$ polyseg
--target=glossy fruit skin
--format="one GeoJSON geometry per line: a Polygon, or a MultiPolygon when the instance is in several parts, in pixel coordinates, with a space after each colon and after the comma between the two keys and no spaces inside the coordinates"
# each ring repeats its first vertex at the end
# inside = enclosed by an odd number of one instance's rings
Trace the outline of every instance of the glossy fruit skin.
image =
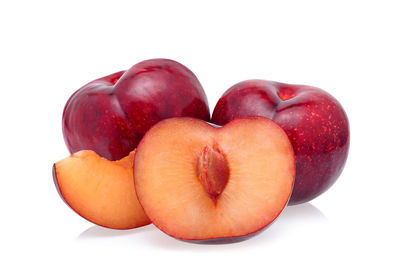
{"type": "Polygon", "coordinates": [[[318,88],[304,85],[293,85],[263,80],[247,80],[230,87],[219,100],[213,112],[212,122],[218,125],[224,125],[236,118],[252,116],[262,116],[273,120],[285,130],[292,144],[295,153],[296,171],[295,183],[289,205],[303,203],[313,199],[328,189],[336,180],[343,170],[348,154],[350,140],[348,119],[344,110],[338,101],[326,92],[318,88]]]}
{"type": "Polygon", "coordinates": [[[148,129],[161,120],[172,117],[189,117],[198,118],[210,122],[210,114],[207,99],[201,84],[193,73],[187,68],[181,64],[172,60],[164,59],[149,59],[136,64],[127,71],[122,71],[88,83],[73,94],[65,105],[62,123],[65,142],[70,152],[74,153],[80,150],[93,150],[101,156],[111,160],[118,160],[128,155],[138,144],[140,140],[148,129]]]}

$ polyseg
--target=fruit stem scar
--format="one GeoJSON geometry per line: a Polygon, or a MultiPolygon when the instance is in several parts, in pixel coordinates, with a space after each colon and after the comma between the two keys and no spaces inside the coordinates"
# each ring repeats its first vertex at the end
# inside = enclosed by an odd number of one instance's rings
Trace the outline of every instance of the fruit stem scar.
{"type": "Polygon", "coordinates": [[[279,98],[283,101],[289,100],[290,99],[296,96],[296,92],[292,87],[286,86],[281,86],[279,89],[278,94],[279,98]]]}
{"type": "Polygon", "coordinates": [[[217,198],[224,190],[229,179],[230,172],[228,162],[226,158],[220,150],[217,144],[214,144],[213,147],[206,145],[203,149],[198,159],[197,166],[197,175],[205,191],[216,205],[217,198]]]}

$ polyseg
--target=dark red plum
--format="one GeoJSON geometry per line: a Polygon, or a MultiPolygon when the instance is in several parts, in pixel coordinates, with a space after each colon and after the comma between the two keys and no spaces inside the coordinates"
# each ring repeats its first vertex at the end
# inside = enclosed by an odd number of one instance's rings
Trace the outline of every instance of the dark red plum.
{"type": "Polygon", "coordinates": [[[88,83],[73,94],[68,101],[64,109],[63,118],[63,133],[66,144],[70,152],[74,153],[80,150],[93,150],[101,156],[111,160],[118,160],[128,155],[137,145],[148,129],[161,120],[172,117],[191,117],[210,121],[210,114],[207,99],[201,84],[193,73],[180,63],[166,59],[152,59],[143,61],[135,65],[128,70],[119,72],[88,83]]]}
{"type": "Polygon", "coordinates": [[[218,125],[224,125],[236,118],[255,116],[262,116],[273,120],[282,127],[287,134],[292,144],[294,150],[296,163],[296,174],[294,188],[289,203],[291,205],[307,202],[313,199],[328,189],[337,179],[343,170],[349,150],[349,126],[348,119],[344,110],[338,101],[328,93],[316,87],[301,85],[293,85],[263,80],[247,80],[239,83],[228,89],[220,99],[213,112],[212,122],[218,125]]]}

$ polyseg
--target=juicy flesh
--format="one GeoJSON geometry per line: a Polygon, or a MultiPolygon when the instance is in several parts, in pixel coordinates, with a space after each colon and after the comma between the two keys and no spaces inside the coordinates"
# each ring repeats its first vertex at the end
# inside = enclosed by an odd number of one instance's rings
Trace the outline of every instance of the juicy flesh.
{"type": "Polygon", "coordinates": [[[154,224],[167,233],[175,237],[185,239],[204,239],[240,236],[252,233],[266,226],[277,217],[285,206],[291,194],[294,176],[294,159],[291,145],[284,131],[271,121],[264,119],[242,119],[231,123],[220,129],[216,129],[201,121],[181,118],[164,121],[148,132],[138,149],[135,159],[134,174],[138,197],[147,214],[154,224]],[[216,143],[225,156],[229,166],[229,178],[224,189],[219,193],[216,204],[208,194],[198,176],[197,165],[205,146],[212,146],[216,143]]]}
{"type": "Polygon", "coordinates": [[[118,161],[109,161],[101,157],[94,152],[86,150],[78,152],[63,160],[55,164],[55,174],[59,190],[62,196],[68,205],[81,216],[96,224],[110,228],[119,229],[128,229],[145,225],[150,223],[139,203],[136,196],[133,180],[133,173],[132,169],[134,154],[134,150],[126,157],[118,161]]]}

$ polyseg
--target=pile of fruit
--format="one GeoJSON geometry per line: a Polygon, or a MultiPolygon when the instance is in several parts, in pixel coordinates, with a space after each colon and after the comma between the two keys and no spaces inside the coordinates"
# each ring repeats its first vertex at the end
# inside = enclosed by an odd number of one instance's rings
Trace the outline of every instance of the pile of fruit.
{"type": "Polygon", "coordinates": [[[318,196],[332,185],[343,170],[349,147],[349,126],[345,112],[337,100],[323,90],[310,86],[292,85],[262,80],[250,80],[238,83],[227,90],[217,103],[211,119],[206,95],[199,81],[189,69],[175,61],[164,59],[153,59],[138,63],[128,70],[116,73],[88,83],[73,94],[66,104],[63,115],[63,130],[65,142],[72,155],[54,164],[53,171],[54,182],[61,197],[77,214],[98,225],[115,229],[131,229],[152,223],[165,233],[179,239],[205,243],[230,242],[246,239],[265,228],[275,220],[286,206],[306,202],[318,196]]]}

